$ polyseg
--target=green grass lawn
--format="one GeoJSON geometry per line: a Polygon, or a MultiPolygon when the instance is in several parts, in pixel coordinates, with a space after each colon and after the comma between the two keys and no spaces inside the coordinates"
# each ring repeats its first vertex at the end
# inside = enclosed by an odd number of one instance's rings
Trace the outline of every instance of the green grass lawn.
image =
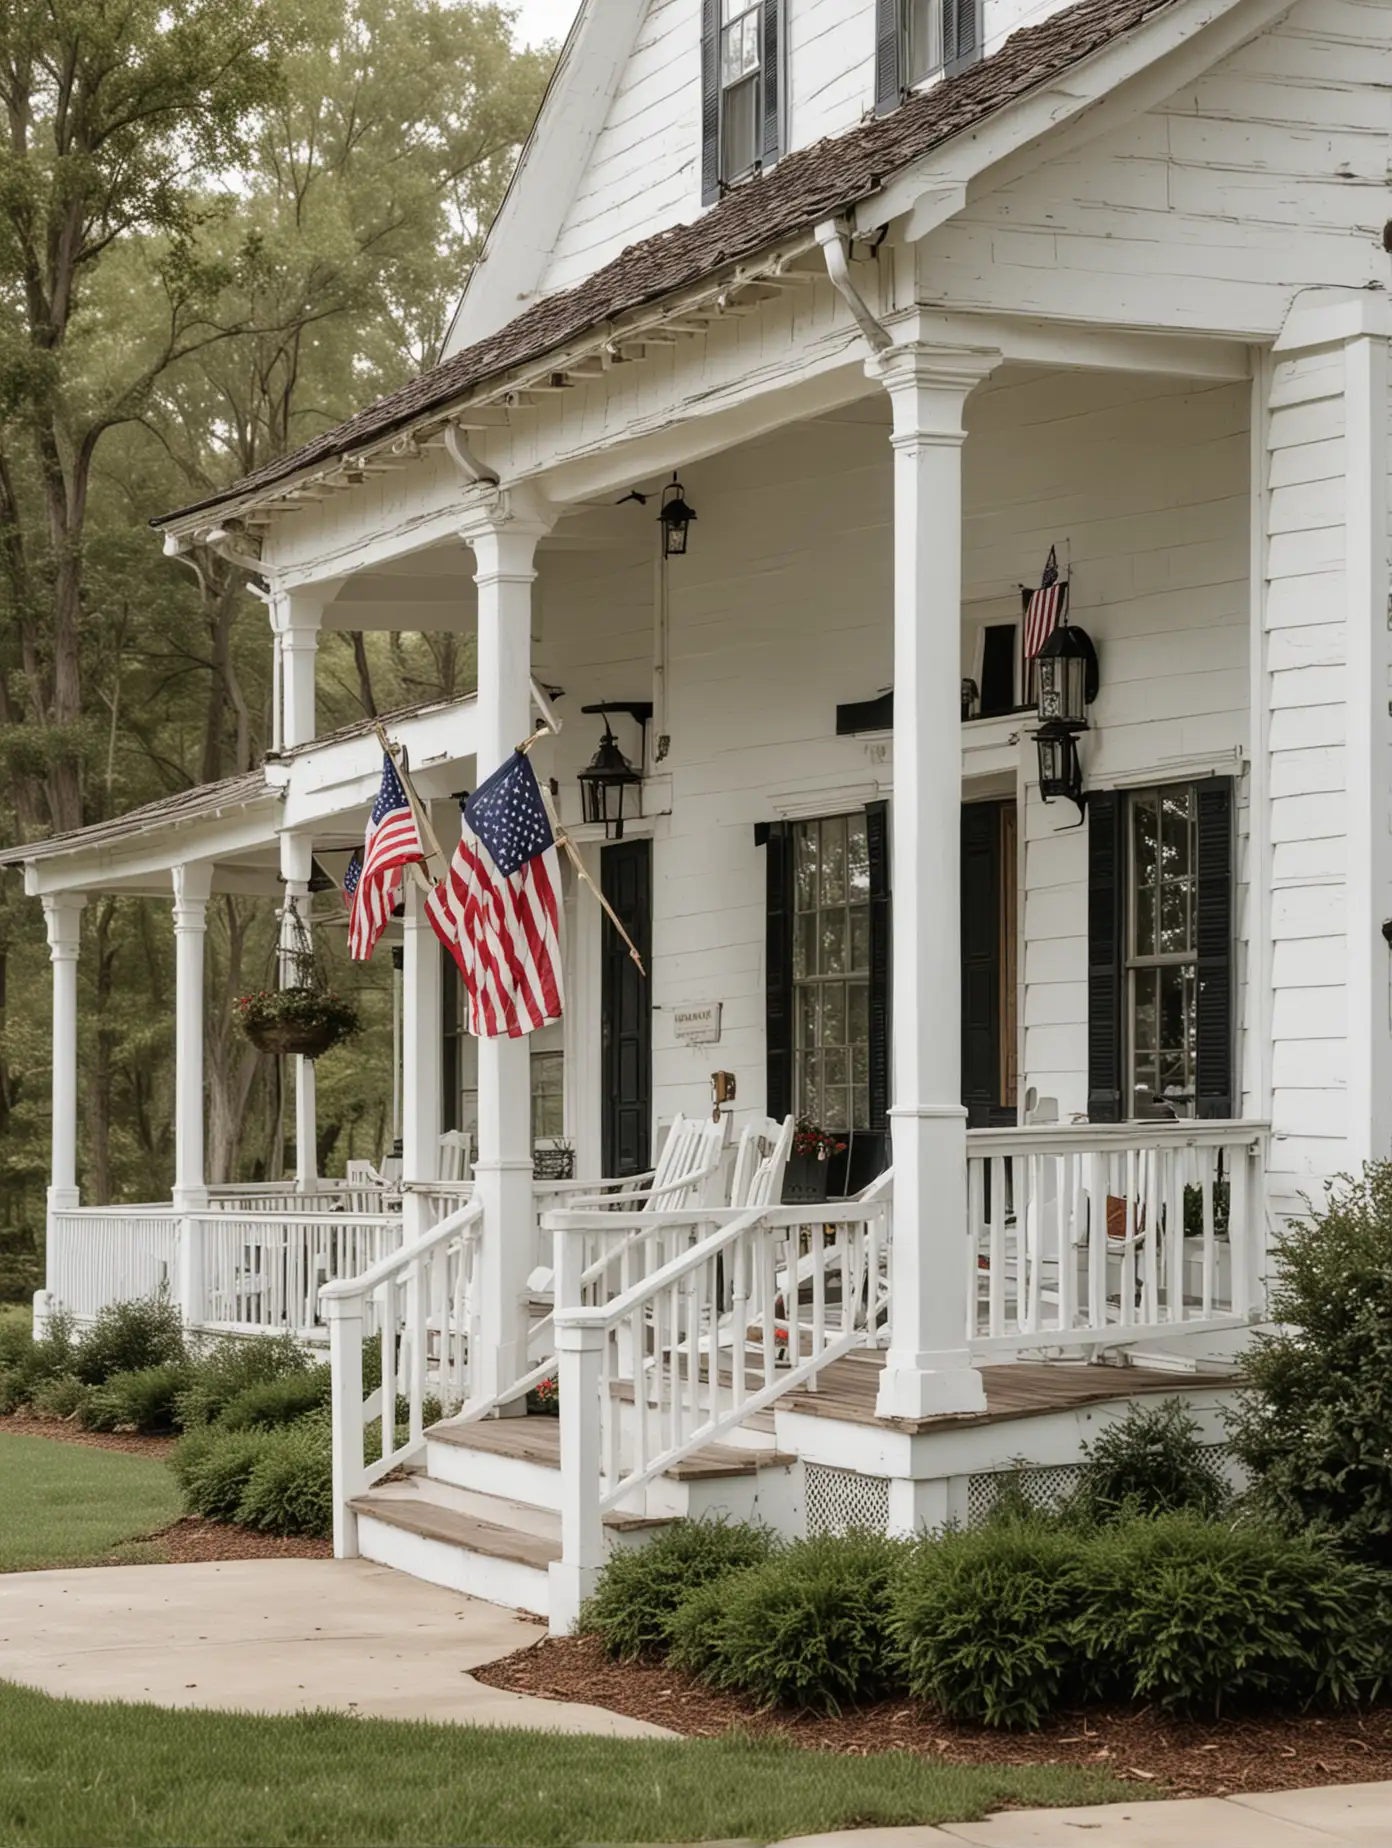
{"type": "Polygon", "coordinates": [[[159,1547],[126,1544],[178,1518],[181,1503],[171,1471],[162,1460],[41,1438],[0,1432],[0,1572],[81,1566],[109,1559],[115,1553],[129,1563],[152,1562],[163,1556],[159,1547]]]}
{"type": "Polygon", "coordinates": [[[753,1739],[628,1741],[313,1714],[281,1718],[59,1700],[0,1682],[0,1840],[9,1848],[144,1848],[308,1844],[361,1845],[498,1844],[500,1848],[549,1848],[560,1844],[697,1841],[746,1836],[761,1840],[861,1824],[887,1826],[974,1819],[1005,1804],[1041,1806],[1135,1798],[1136,1788],[1096,1773],[1060,1768],[955,1767],[896,1753],[855,1759],[753,1739]]]}

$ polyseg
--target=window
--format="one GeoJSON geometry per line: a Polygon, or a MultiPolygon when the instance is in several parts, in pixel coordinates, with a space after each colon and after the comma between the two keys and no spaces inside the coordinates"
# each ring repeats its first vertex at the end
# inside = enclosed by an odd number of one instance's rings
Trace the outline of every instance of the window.
{"type": "Polygon", "coordinates": [[[760,0],[721,0],[722,24],[720,54],[721,179],[727,184],[747,174],[758,163],[761,149],[760,120],[760,0]]]}
{"type": "Polygon", "coordinates": [[[702,0],[703,48],[702,202],[714,203],[726,188],[776,161],[781,150],[780,59],[783,0],[702,0]]]}
{"type": "Polygon", "coordinates": [[[1198,888],[1196,791],[1190,784],[1133,792],[1128,801],[1128,908],[1126,949],[1129,1082],[1133,1114],[1143,1116],[1158,1108],[1165,1115],[1194,1116],[1196,1099],[1197,905],[1198,888]]]}
{"type": "Polygon", "coordinates": [[[534,1143],[564,1139],[564,1053],[557,1051],[540,1052],[534,1051],[530,1061],[532,1135],[534,1143]]]}
{"type": "Polygon", "coordinates": [[[792,958],[794,1033],[793,1112],[835,1132],[871,1127],[869,1054],[870,1044],[871,890],[866,816],[860,814],[793,824],[793,935],[792,958]]]}
{"type": "Polygon", "coordinates": [[[904,0],[904,82],[910,88],[941,68],[943,61],[942,34],[942,0],[904,0]]]}

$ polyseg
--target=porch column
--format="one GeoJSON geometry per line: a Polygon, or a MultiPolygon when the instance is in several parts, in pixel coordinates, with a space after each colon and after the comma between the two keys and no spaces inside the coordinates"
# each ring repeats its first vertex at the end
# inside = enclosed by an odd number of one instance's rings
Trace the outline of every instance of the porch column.
{"type": "MultiPolygon", "coordinates": [[[[405,879],[406,911],[403,934],[402,1101],[402,1182],[434,1181],[438,1176],[441,1123],[442,1026],[442,983],[439,941],[425,914],[423,891],[412,874],[405,879]]],[[[422,1235],[429,1226],[428,1202],[407,1190],[403,1203],[406,1239],[422,1235]]]]}
{"type": "MultiPolygon", "coordinates": [[[[291,911],[292,906],[309,932],[310,882],[313,864],[312,843],[307,837],[286,833],[280,836],[281,874],[284,886],[284,900],[280,916],[280,987],[292,985],[296,972],[292,954],[296,940],[291,911]]],[[[317,1108],[315,1066],[311,1059],[298,1055],[294,1057],[296,1185],[301,1191],[313,1189],[317,1181],[317,1108]]]]}
{"type": "Polygon", "coordinates": [[[312,741],[317,734],[316,707],[316,669],[317,647],[324,608],[337,587],[337,582],[331,587],[317,585],[311,589],[276,592],[272,605],[272,622],[276,637],[279,668],[281,721],[280,744],[286,750],[312,741]]]}
{"type": "MultiPolygon", "coordinates": [[[[493,1396],[527,1371],[526,1280],[535,1263],[529,1038],[478,1040],[478,1159],[475,1167],[477,1194],[484,1207],[479,1273],[481,1297],[479,1368],[471,1379],[471,1396],[493,1396]]],[[[531,731],[530,685],[531,605],[535,548],[550,522],[513,497],[490,518],[464,527],[462,535],[475,553],[478,614],[477,780],[481,783],[531,731]]]]}
{"type": "Polygon", "coordinates": [[[207,863],[193,863],[172,868],[174,929],[176,938],[175,1141],[174,1205],[185,1212],[199,1209],[206,1204],[204,1132],[204,976],[207,907],[211,889],[212,867],[207,863]]]}
{"type": "Polygon", "coordinates": [[[87,899],[81,894],[53,894],[42,898],[53,973],[51,1135],[51,1172],[48,1200],[49,1212],[75,1209],[79,1203],[76,1169],[78,1091],[77,1074],[77,962],[80,939],[80,920],[87,899]]]}
{"type": "Polygon", "coordinates": [[[894,1165],[891,1342],[876,1405],[880,1415],[911,1418],[985,1409],[984,1387],[966,1348],[966,1113],[961,1100],[960,940],[960,638],[963,409],[968,394],[999,362],[999,354],[910,342],[874,357],[867,368],[890,393],[893,417],[894,485],[894,701],[892,1036],[893,1058],[892,1144],[894,1165]]]}

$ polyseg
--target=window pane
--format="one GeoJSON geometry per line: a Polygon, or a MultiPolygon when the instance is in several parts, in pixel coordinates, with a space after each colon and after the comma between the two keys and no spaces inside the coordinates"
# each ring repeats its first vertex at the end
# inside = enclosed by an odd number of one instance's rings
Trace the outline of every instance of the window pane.
{"type": "Polygon", "coordinates": [[[851,945],[851,969],[855,971],[867,971],[870,966],[870,921],[868,908],[860,907],[850,913],[851,945]]]}
{"type": "Polygon", "coordinates": [[[821,1032],[821,1046],[844,1046],[847,1040],[846,1029],[846,991],[842,983],[827,984],[822,991],[821,1032]]]}
{"type": "Polygon", "coordinates": [[[1132,801],[1133,869],[1134,883],[1132,910],[1133,953],[1141,956],[1153,954],[1156,940],[1155,887],[1157,872],[1157,816],[1153,797],[1134,797],[1132,801]]]}
{"type": "Polygon", "coordinates": [[[852,901],[868,899],[870,890],[868,839],[864,817],[851,817],[847,825],[847,871],[849,890],[852,901]]]}
{"type": "Polygon", "coordinates": [[[794,979],[799,980],[816,974],[817,912],[809,912],[795,917],[794,942],[794,979]]]}
{"type": "Polygon", "coordinates": [[[852,1090],[852,1120],[851,1127],[857,1130],[868,1129],[870,1125],[869,1092],[866,1086],[854,1086],[852,1090]]]}
{"type": "Polygon", "coordinates": [[[794,900],[797,911],[813,910],[816,903],[817,857],[817,824],[797,824],[794,833],[794,900]]]}
{"type": "Polygon", "coordinates": [[[796,1045],[799,1050],[812,1049],[816,1043],[817,1021],[817,989],[809,987],[799,987],[796,992],[795,1025],[796,1045]]]}
{"type": "Polygon", "coordinates": [[[822,823],[822,869],[820,901],[824,907],[844,904],[846,900],[846,828],[844,818],[834,818],[822,823]]]}
{"type": "Polygon", "coordinates": [[[911,84],[919,82],[942,65],[940,0],[907,0],[907,30],[906,69],[907,81],[911,84]]]}
{"type": "Polygon", "coordinates": [[[819,965],[819,973],[827,975],[846,973],[847,949],[847,914],[842,910],[820,913],[821,959],[819,965]]]}
{"type": "Polygon", "coordinates": [[[810,1053],[801,1056],[798,1061],[799,1093],[795,1107],[798,1116],[810,1118],[814,1123],[820,1124],[822,1115],[821,1093],[818,1081],[818,1054],[810,1053]]]}
{"type": "Polygon", "coordinates": [[[1166,880],[1162,885],[1159,896],[1159,931],[1158,950],[1162,953],[1182,953],[1191,949],[1190,928],[1191,907],[1190,898],[1190,880],[1166,880]]]}
{"type": "Polygon", "coordinates": [[[869,1045],[869,992],[866,984],[852,983],[848,985],[848,1041],[854,1045],[869,1045]]]}
{"type": "Polygon", "coordinates": [[[739,19],[751,8],[752,0],[722,0],[722,23],[727,25],[733,21],[739,19]]]}
{"type": "Polygon", "coordinates": [[[723,36],[722,65],[722,83],[727,87],[758,68],[757,14],[752,12],[726,30],[723,36]]]}
{"type": "Polygon", "coordinates": [[[759,85],[757,74],[725,90],[722,103],[722,178],[729,182],[750,171],[758,156],[758,119],[757,102],[759,85]]]}
{"type": "Polygon", "coordinates": [[[831,1130],[844,1130],[850,1127],[849,1116],[850,1112],[848,1092],[845,1086],[838,1087],[829,1085],[823,1090],[821,1127],[831,1130]]]}

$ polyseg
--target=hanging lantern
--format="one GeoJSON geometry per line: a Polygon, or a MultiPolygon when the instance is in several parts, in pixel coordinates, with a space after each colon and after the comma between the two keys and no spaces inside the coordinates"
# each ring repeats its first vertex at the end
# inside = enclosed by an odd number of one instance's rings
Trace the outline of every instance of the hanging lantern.
{"type": "Polygon", "coordinates": [[[606,839],[617,841],[623,839],[625,819],[641,817],[642,775],[619,749],[606,714],[604,734],[590,764],[578,776],[582,797],[582,813],[587,823],[604,825],[606,839]]]}
{"type": "Polygon", "coordinates": [[[1066,725],[1052,724],[1043,727],[1035,734],[1038,756],[1040,798],[1047,803],[1059,797],[1077,804],[1081,814],[1085,806],[1082,773],[1075,732],[1066,725]]]}
{"type": "Polygon", "coordinates": [[[690,523],[696,519],[696,513],[685,500],[682,486],[674,472],[673,481],[663,489],[659,518],[662,529],[663,557],[684,556],[687,552],[690,523]]]}

